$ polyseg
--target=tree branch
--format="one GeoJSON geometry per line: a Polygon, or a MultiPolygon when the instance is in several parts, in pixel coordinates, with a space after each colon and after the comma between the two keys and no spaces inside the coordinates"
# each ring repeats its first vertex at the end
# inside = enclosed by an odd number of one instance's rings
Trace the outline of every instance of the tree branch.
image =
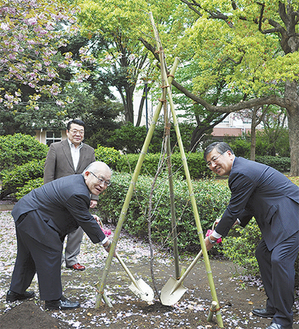
{"type": "MultiPolygon", "coordinates": [[[[252,108],[256,106],[260,106],[268,104],[277,105],[284,108],[287,108],[285,100],[275,95],[272,95],[260,98],[255,99],[251,99],[247,101],[242,101],[236,104],[229,105],[225,106],[218,106],[210,104],[208,102],[192,93],[180,84],[174,79],[172,85],[180,91],[186,96],[195,102],[203,106],[208,110],[214,112],[218,112],[227,113],[236,112],[243,109],[248,109],[252,108]]],[[[159,61],[159,57],[154,46],[153,46],[141,37],[139,39],[149,51],[151,51],[157,60],[159,61]]]]}

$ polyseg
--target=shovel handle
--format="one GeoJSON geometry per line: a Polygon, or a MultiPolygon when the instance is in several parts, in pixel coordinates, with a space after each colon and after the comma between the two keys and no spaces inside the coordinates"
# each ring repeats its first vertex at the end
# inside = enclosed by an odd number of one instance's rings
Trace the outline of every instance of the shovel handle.
{"type": "Polygon", "coordinates": [[[191,270],[195,265],[201,256],[202,254],[202,250],[200,250],[200,251],[189,266],[181,277],[176,283],[173,288],[172,293],[179,287],[191,270]]]}
{"type": "Polygon", "coordinates": [[[139,289],[138,285],[135,279],[132,274],[129,270],[128,268],[120,257],[116,252],[115,255],[116,253],[116,257],[121,265],[124,269],[126,273],[127,273],[130,278],[132,282],[136,287],[137,288],[139,289]]]}

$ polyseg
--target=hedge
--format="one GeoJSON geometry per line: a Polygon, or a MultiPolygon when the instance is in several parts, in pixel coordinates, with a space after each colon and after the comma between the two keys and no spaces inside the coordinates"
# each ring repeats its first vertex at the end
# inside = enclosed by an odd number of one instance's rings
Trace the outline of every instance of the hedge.
{"type": "Polygon", "coordinates": [[[43,144],[39,142],[36,138],[29,135],[26,135],[19,133],[12,135],[0,136],[0,172],[4,169],[12,169],[16,165],[18,166],[26,163],[32,160],[40,160],[46,157],[48,150],[48,146],[43,144]]]}
{"type": "Polygon", "coordinates": [[[18,187],[21,194],[24,195],[24,192],[22,192],[22,188],[25,184],[29,184],[32,179],[43,177],[44,163],[45,159],[41,160],[33,160],[29,162],[19,166],[15,166],[12,170],[4,170],[1,172],[2,180],[2,185],[1,198],[16,192],[18,187]]]}
{"type": "MultiPolygon", "coordinates": [[[[214,174],[207,168],[206,163],[203,157],[203,153],[190,153],[186,155],[188,166],[189,172],[192,179],[197,179],[207,177],[212,177],[214,174]]],[[[145,156],[141,169],[140,173],[147,175],[154,176],[160,163],[162,160],[162,155],[157,153],[154,154],[150,153],[145,156]]],[[[127,154],[121,156],[116,166],[116,170],[120,172],[124,172],[131,173],[134,171],[140,156],[139,154],[127,154]]],[[[172,169],[173,173],[185,177],[185,174],[181,154],[179,153],[174,153],[171,157],[172,169]]],[[[164,166],[167,166],[165,157],[164,166]]]]}
{"type": "Polygon", "coordinates": [[[267,165],[272,167],[281,172],[286,172],[290,171],[291,162],[289,157],[269,156],[256,156],[256,162],[259,162],[267,165]]]}
{"type": "MultiPolygon", "coordinates": [[[[200,245],[186,181],[179,177],[175,177],[174,182],[174,191],[178,237],[178,245],[181,250],[191,251],[200,250],[200,245]]],[[[202,227],[204,231],[210,228],[215,220],[225,209],[230,198],[230,194],[227,185],[216,183],[210,180],[193,182],[194,194],[197,201],[198,209],[202,227]]],[[[171,226],[171,219],[169,195],[169,186],[167,177],[160,177],[157,182],[153,195],[152,203],[153,211],[151,219],[152,227],[152,239],[166,247],[172,247],[171,226]]],[[[148,222],[149,196],[153,179],[147,176],[140,175],[137,181],[132,199],[128,208],[125,222],[123,228],[132,234],[146,239],[148,235],[148,222]]],[[[124,173],[114,173],[112,177],[112,186],[107,189],[100,197],[98,203],[97,212],[104,222],[108,222],[116,224],[121,213],[122,208],[131,180],[131,175],[124,173]]]]}

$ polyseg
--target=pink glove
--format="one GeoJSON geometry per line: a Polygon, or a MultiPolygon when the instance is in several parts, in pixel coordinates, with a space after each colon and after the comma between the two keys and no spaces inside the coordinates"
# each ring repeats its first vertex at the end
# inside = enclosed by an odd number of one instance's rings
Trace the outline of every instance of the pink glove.
{"type": "MultiPolygon", "coordinates": [[[[212,234],[213,230],[209,230],[211,229],[207,230],[206,237],[210,236],[212,234]]],[[[217,243],[223,242],[222,241],[222,239],[220,238],[218,238],[216,242],[217,243]]]]}
{"type": "Polygon", "coordinates": [[[102,230],[106,236],[107,236],[111,235],[111,231],[109,228],[108,230],[102,229],[102,230]]]}

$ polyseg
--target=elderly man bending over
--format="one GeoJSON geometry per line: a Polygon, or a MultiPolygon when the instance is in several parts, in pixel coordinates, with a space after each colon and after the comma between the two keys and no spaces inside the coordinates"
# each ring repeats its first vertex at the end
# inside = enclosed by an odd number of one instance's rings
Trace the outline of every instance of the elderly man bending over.
{"type": "Polygon", "coordinates": [[[6,297],[7,302],[26,299],[34,297],[34,292],[25,291],[30,285],[35,274],[37,272],[39,286],[40,298],[45,301],[45,309],[72,309],[80,306],[79,302],[72,302],[64,297],[62,293],[61,274],[61,258],[64,236],[81,226],[93,243],[102,243],[107,252],[110,250],[110,244],[97,221],[97,216],[89,214],[90,194],[99,195],[110,185],[112,171],[104,162],[93,162],[82,173],[63,177],[48,183],[32,191],[19,200],[12,210],[12,215],[15,221],[17,241],[17,256],[9,290],[6,297]]]}

